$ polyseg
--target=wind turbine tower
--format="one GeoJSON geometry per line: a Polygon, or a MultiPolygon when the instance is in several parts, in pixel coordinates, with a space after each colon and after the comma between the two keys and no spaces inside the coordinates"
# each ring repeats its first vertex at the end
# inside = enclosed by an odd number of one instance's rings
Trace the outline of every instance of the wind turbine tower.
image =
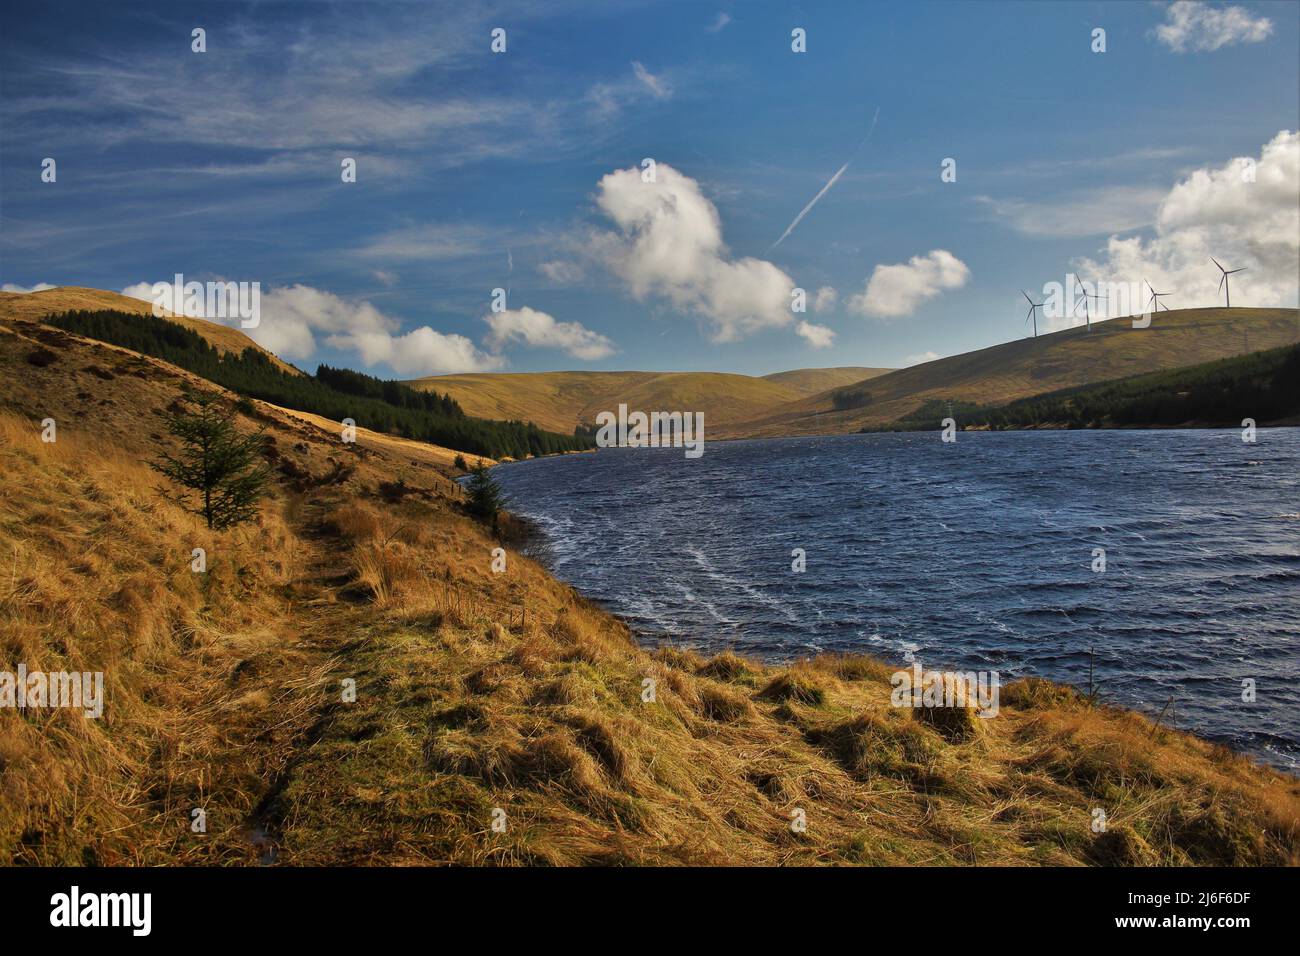
{"type": "Polygon", "coordinates": [[[1225,293],[1225,307],[1230,308],[1230,292],[1228,278],[1231,274],[1235,274],[1246,270],[1245,267],[1231,270],[1227,270],[1215,259],[1211,256],[1211,261],[1215,264],[1222,274],[1219,286],[1225,293]]]}
{"type": "Polygon", "coordinates": [[[1030,304],[1030,308],[1026,318],[1027,325],[1032,317],[1033,322],[1034,337],[1037,337],[1037,327],[1036,318],[1038,309],[1043,307],[1044,303],[1034,303],[1027,293],[1022,289],[1022,294],[1026,300],[1030,304]]]}

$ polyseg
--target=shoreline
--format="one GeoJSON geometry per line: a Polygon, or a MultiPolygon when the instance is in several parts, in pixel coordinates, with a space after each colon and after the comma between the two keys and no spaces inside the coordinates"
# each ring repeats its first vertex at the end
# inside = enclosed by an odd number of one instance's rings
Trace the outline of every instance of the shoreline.
{"type": "MultiPolygon", "coordinates": [[[[650,631],[634,624],[607,599],[586,589],[556,571],[550,551],[551,538],[537,518],[510,512],[513,519],[525,525],[526,533],[521,552],[539,564],[546,573],[562,583],[573,588],[586,599],[623,625],[641,647],[651,654],[666,647],[707,655],[740,653],[730,643],[702,640],[679,643],[673,634],[650,631]]],[[[858,654],[898,670],[911,665],[872,651],[860,650],[838,651],[817,651],[802,647],[786,655],[751,651],[743,652],[745,656],[767,667],[789,667],[822,655],[841,653],[858,654]]],[[[1300,782],[1300,761],[1289,764],[1268,762],[1252,751],[1184,727],[1181,732],[1190,734],[1208,745],[1223,747],[1261,768],[1280,772],[1300,782]]],[[[1075,682],[1033,673],[1008,673],[1003,686],[1023,680],[1040,680],[1081,693],[1087,689],[1075,682]]],[[[731,439],[731,441],[772,441],[814,438],[854,437],[862,432],[840,435],[808,436],[788,436],[782,439],[731,439]]],[[[1138,715],[1147,720],[1156,719],[1157,715],[1128,704],[1109,704],[1114,708],[1138,715]]],[[[993,431],[1037,431],[1041,429],[997,429],[993,431]]],[[[1172,429],[1116,429],[1125,431],[1140,430],[1163,431],[1172,429]]],[[[943,667],[945,671],[961,670],[955,667],[943,667]]],[[[516,461],[499,464],[521,464],[516,461]]],[[[545,458],[563,457],[557,454],[545,458]]]]}

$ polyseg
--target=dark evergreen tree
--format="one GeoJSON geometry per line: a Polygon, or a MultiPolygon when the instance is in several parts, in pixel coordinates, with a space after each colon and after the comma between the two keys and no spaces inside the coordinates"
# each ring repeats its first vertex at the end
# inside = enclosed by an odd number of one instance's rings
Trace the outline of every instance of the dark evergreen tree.
{"type": "Polygon", "coordinates": [[[470,512],[481,519],[494,523],[499,513],[506,505],[506,500],[498,484],[492,477],[484,463],[480,460],[472,471],[465,487],[469,499],[468,506],[470,512]]]}
{"type": "Polygon", "coordinates": [[[182,408],[167,415],[167,429],[181,441],[182,449],[178,455],[163,453],[158,461],[150,463],[155,469],[190,491],[180,497],[181,506],[204,518],[209,528],[222,530],[247,520],[255,514],[258,501],[263,498],[271,469],[258,455],[263,445],[263,430],[243,436],[235,428],[234,415],[223,411],[216,399],[208,395],[195,395],[190,397],[196,407],[195,412],[182,408]]]}

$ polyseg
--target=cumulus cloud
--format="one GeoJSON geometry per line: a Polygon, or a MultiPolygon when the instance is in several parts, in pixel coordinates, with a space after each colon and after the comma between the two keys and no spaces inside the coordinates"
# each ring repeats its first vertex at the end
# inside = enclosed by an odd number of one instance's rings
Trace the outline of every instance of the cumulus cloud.
{"type": "Polygon", "coordinates": [[[5,283],[0,286],[0,292],[26,294],[56,288],[56,286],[43,282],[39,282],[30,287],[25,287],[10,283],[5,283]]]}
{"type": "Polygon", "coordinates": [[[697,182],[667,164],[658,163],[655,182],[644,182],[639,168],[611,171],[598,184],[597,207],[617,225],[617,231],[597,233],[591,238],[589,252],[626,283],[631,294],[639,300],[662,296],[677,308],[705,318],[714,342],[733,342],[761,329],[786,327],[791,322],[790,297],[795,282],[772,262],[748,257],[732,258],[723,241],[719,215],[712,202],[703,195],[697,182]]]}
{"type": "Polygon", "coordinates": [[[1284,129],[1262,148],[1259,159],[1235,158],[1217,168],[1200,168],[1175,185],[1158,206],[1153,238],[1111,236],[1102,257],[1078,259],[1076,268],[1090,282],[1139,284],[1148,279],[1157,289],[1173,293],[1166,303],[1175,308],[1223,304],[1219,273],[1209,258],[1213,256],[1227,268],[1249,270],[1232,278],[1233,306],[1297,306],[1300,265],[1300,135],[1284,129]]]}
{"type": "Polygon", "coordinates": [[[832,286],[823,286],[817,290],[814,300],[813,307],[815,312],[820,313],[833,309],[837,303],[838,299],[838,293],[832,286]]]}
{"type": "Polygon", "coordinates": [[[460,335],[439,333],[426,325],[401,335],[394,335],[389,331],[370,330],[330,337],[327,341],[333,346],[357,350],[366,365],[385,364],[400,375],[411,377],[459,372],[488,371],[501,368],[505,363],[503,357],[483,354],[468,338],[460,335]]]}
{"type": "Polygon", "coordinates": [[[1155,37],[1173,52],[1211,52],[1230,45],[1264,41],[1273,31],[1273,22],[1265,17],[1254,17],[1245,8],[1238,6],[1216,7],[1194,0],[1177,0],[1166,9],[1164,22],[1155,28],[1155,37]]]}
{"type": "MultiPolygon", "coordinates": [[[[425,326],[400,334],[400,321],[383,313],[367,301],[353,301],[319,289],[299,284],[283,288],[262,290],[259,326],[244,330],[256,343],[283,358],[304,360],[315,356],[319,338],[335,349],[355,352],[366,366],[383,365],[404,376],[492,370],[503,366],[504,359],[480,351],[469,338],[454,334],[444,334],[425,326]]],[[[141,282],[123,289],[124,294],[153,302],[153,283],[141,282]]],[[[213,316],[208,319],[239,328],[239,319],[213,316]]],[[[162,308],[174,312],[169,286],[161,301],[162,308]]]]}
{"type": "Polygon", "coordinates": [[[607,337],[588,329],[576,322],[557,322],[551,315],[526,307],[489,314],[483,318],[490,328],[485,344],[497,351],[510,342],[517,341],[531,347],[552,347],[561,349],[575,358],[592,360],[604,358],[614,353],[613,343],[607,337]]]}
{"type": "Polygon", "coordinates": [[[804,338],[812,348],[826,348],[832,346],[836,333],[828,327],[810,323],[806,321],[800,321],[796,328],[797,334],[804,338]]]}
{"type": "Polygon", "coordinates": [[[894,318],[912,314],[921,304],[945,291],[965,286],[971,272],[963,262],[946,250],[936,249],[924,256],[913,256],[907,263],[876,266],[862,294],[852,296],[848,302],[848,309],[865,315],[886,318],[894,318]]]}

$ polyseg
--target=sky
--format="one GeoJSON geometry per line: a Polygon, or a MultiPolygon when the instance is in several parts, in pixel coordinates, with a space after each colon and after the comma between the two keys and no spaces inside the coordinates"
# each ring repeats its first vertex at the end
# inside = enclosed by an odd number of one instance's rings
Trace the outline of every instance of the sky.
{"type": "MultiPolygon", "coordinates": [[[[899,367],[1031,335],[1022,289],[1041,302],[1072,273],[1094,283],[1152,284],[1173,308],[1221,304],[1214,258],[1233,269],[1232,305],[1296,307],[1300,248],[1300,5],[1293,3],[774,3],[752,2],[343,3],[7,3],[0,35],[0,286],[9,291],[78,284],[150,297],[156,281],[259,282],[261,313],[253,338],[303,369],[325,363],[397,378],[466,371],[711,370],[758,374],[809,366],[899,367]]],[[[1039,317],[1040,332],[1086,321],[1068,302],[1039,317]]]]}

